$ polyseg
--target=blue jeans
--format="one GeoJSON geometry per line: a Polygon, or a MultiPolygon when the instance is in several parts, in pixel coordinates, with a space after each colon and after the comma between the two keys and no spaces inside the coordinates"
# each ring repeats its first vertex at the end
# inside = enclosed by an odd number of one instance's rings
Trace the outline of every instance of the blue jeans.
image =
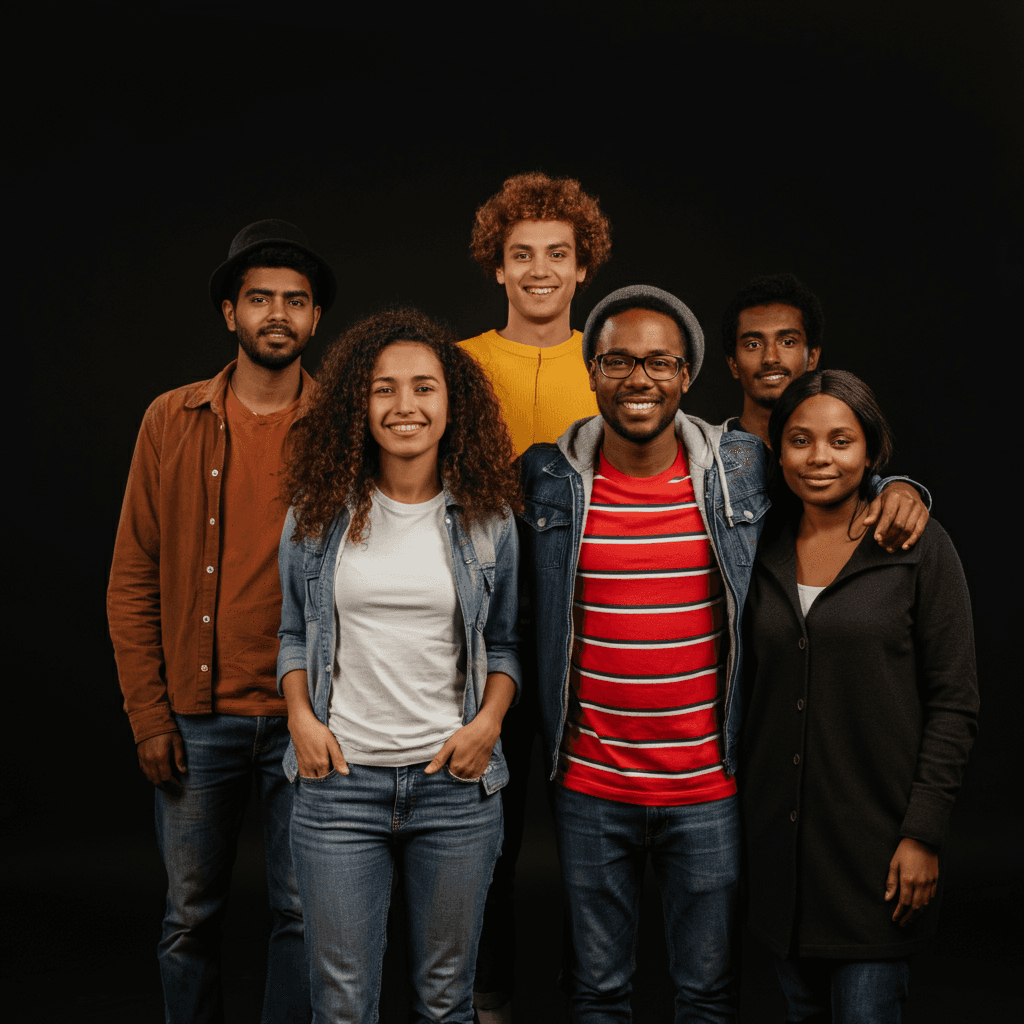
{"type": "Polygon", "coordinates": [[[308,969],[303,940],[303,924],[288,839],[293,791],[283,772],[282,759],[289,740],[286,718],[212,714],[174,716],[184,743],[188,769],[182,780],[183,792],[177,796],[156,790],[156,831],[168,878],[166,913],[158,952],[167,1022],[222,1022],[223,1008],[220,978],[220,942],[237,842],[254,778],[260,794],[272,925],[262,1020],[266,1024],[308,1024],[310,1017],[308,969]]]}
{"type": "Polygon", "coordinates": [[[423,763],[397,768],[351,765],[348,777],[332,771],[321,779],[297,778],[292,823],[292,847],[305,917],[310,960],[314,1022],[376,1023],[394,865],[402,872],[408,901],[409,952],[414,998],[412,1021],[421,1022],[472,1022],[472,983],[485,899],[502,840],[501,801],[496,793],[488,797],[481,784],[456,781],[445,770],[426,776],[423,763]]]}
{"type": "Polygon", "coordinates": [[[684,806],[652,807],[617,802],[573,791],[555,784],[556,829],[564,892],[570,914],[574,948],[574,991],[571,998],[571,1020],[577,1024],[626,1024],[631,1020],[630,997],[634,970],[643,875],[648,852],[661,890],[670,973],[676,989],[675,1021],[732,1022],[736,1019],[735,983],[730,951],[739,871],[739,830],[736,798],[684,806]]]}
{"type": "Polygon", "coordinates": [[[776,955],[775,965],[786,1003],[786,1022],[815,1020],[830,1021],[834,1024],[901,1024],[902,1006],[908,995],[909,961],[905,959],[874,961],[835,960],[820,958],[796,958],[785,961],[776,955]]]}

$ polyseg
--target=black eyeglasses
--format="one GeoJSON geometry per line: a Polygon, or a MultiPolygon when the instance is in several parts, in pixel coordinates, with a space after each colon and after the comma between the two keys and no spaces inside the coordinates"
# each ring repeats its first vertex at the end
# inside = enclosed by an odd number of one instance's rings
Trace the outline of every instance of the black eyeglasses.
{"type": "Polygon", "coordinates": [[[623,379],[630,376],[638,363],[642,365],[645,373],[651,380],[671,380],[677,376],[687,361],[680,357],[665,355],[649,355],[640,359],[631,356],[614,353],[597,356],[596,361],[603,376],[614,379],[623,379]]]}

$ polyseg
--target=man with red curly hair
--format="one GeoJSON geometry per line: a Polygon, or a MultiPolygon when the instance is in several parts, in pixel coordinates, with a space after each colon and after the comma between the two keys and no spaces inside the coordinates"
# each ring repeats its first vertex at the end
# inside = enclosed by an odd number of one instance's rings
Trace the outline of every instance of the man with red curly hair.
{"type": "MultiPolygon", "coordinates": [[[[470,251],[487,276],[505,288],[508,299],[507,325],[460,343],[479,362],[494,386],[517,456],[536,442],[554,442],[575,421],[599,412],[582,355],[582,333],[570,329],[571,298],[588,285],[610,254],[610,225],[595,199],[583,191],[578,181],[534,172],[512,176],[476,212],[470,251]]],[[[480,1024],[506,1024],[510,1021],[515,959],[513,880],[522,840],[531,752],[538,721],[537,690],[529,651],[523,651],[523,671],[528,674],[521,702],[506,716],[501,740],[510,772],[510,784],[501,790],[505,837],[486,905],[474,987],[474,1004],[480,1024]]]]}
{"type": "Polygon", "coordinates": [[[570,328],[570,307],[573,296],[587,286],[610,254],[610,225],[594,197],[585,193],[574,178],[553,178],[539,171],[508,177],[501,189],[477,210],[470,251],[485,273],[504,287],[509,301],[507,325],[461,343],[483,367],[496,391],[518,455],[535,442],[554,441],[575,420],[598,412],[581,359],[582,334],[570,328]]]}

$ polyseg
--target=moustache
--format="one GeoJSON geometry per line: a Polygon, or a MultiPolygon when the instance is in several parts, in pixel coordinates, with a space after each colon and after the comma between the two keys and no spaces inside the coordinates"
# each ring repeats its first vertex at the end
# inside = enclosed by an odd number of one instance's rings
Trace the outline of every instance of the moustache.
{"type": "Polygon", "coordinates": [[[767,376],[775,376],[780,375],[788,377],[792,376],[791,372],[781,367],[776,367],[762,371],[755,374],[755,379],[760,379],[767,376]]]}
{"type": "Polygon", "coordinates": [[[290,328],[282,325],[261,328],[257,333],[257,336],[263,336],[271,334],[279,335],[283,334],[293,340],[297,340],[297,333],[290,328]]]}

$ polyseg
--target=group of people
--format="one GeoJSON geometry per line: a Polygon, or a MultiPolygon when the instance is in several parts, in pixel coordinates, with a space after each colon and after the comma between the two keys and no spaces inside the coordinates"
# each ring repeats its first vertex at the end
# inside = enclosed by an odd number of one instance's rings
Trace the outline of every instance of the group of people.
{"type": "Polygon", "coordinates": [[[971,612],[961,567],[947,535],[927,513],[928,492],[904,478],[883,477],[893,438],[868,386],[844,370],[819,370],[823,319],[817,298],[790,274],[754,279],[724,313],[721,343],[745,396],[741,415],[715,427],[682,411],[705,358],[704,333],[690,309],[673,294],[645,284],[618,289],[596,304],[582,332],[570,329],[570,304],[610,255],[609,220],[576,181],[535,173],[513,176],[477,212],[470,251],[508,298],[507,325],[464,342],[416,309],[386,310],[353,324],[328,348],[314,382],[299,358],[336,295],[335,275],[294,224],[263,220],[241,230],[209,283],[211,300],[238,341],[238,357],[215,378],[161,395],[147,411],[134,454],[114,552],[107,606],[121,684],[143,771],[156,788],[156,831],[169,882],[159,955],[167,1021],[220,1021],[219,935],[242,816],[254,781],[261,799],[272,920],[264,1021],[376,1021],[389,905],[396,872],[405,892],[414,1021],[507,1023],[516,971],[512,884],[522,835],[531,747],[538,732],[549,774],[569,940],[563,966],[573,1022],[628,1022],[641,887],[648,855],[660,886],[677,1021],[736,1021],[735,935],[742,862],[749,927],[773,951],[789,1020],[899,1021],[911,955],[934,933],[939,857],[978,715],[971,612]]]}

